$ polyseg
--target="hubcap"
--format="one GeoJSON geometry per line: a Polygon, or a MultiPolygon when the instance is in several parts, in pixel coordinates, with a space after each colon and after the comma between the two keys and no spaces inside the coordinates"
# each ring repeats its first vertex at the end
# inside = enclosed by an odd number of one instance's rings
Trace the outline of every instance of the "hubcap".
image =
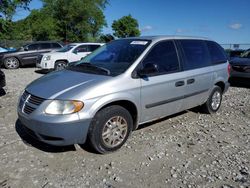
{"type": "Polygon", "coordinates": [[[6,65],[8,68],[12,68],[12,69],[17,67],[18,66],[18,62],[17,59],[13,58],[10,58],[6,59],[5,63],[6,61],[6,65]]]}
{"type": "Polygon", "coordinates": [[[67,66],[63,63],[59,63],[57,66],[57,70],[61,70],[65,68],[67,66]]]}
{"type": "Polygon", "coordinates": [[[112,148],[117,146],[123,142],[127,134],[128,128],[127,122],[126,121],[123,117],[119,116],[116,116],[109,119],[104,126],[102,133],[102,139],[105,145],[108,147],[112,148]]]}
{"type": "Polygon", "coordinates": [[[217,110],[220,105],[221,101],[221,93],[217,91],[215,92],[214,93],[212,97],[212,101],[211,106],[213,110],[217,110]]]}

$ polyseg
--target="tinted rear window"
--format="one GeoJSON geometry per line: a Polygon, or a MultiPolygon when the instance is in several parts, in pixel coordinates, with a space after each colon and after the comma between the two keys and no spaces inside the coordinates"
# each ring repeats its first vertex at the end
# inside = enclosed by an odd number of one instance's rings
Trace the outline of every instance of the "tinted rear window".
{"type": "Polygon", "coordinates": [[[223,48],[216,43],[212,41],[206,41],[210,55],[211,60],[213,64],[223,63],[227,61],[227,57],[223,48]]]}
{"type": "Polygon", "coordinates": [[[201,40],[181,40],[179,41],[182,47],[185,59],[184,64],[184,66],[183,64],[185,70],[189,70],[192,69],[205,67],[210,65],[209,55],[208,52],[207,47],[205,42],[201,40]]]}

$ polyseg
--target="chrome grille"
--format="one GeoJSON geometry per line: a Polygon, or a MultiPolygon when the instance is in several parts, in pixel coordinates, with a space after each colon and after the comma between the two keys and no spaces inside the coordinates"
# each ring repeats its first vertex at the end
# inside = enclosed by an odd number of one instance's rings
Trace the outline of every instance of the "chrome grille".
{"type": "Polygon", "coordinates": [[[30,96],[28,100],[29,103],[34,104],[38,106],[45,100],[42,98],[31,95],[30,96]]]}
{"type": "Polygon", "coordinates": [[[32,112],[36,109],[26,104],[23,110],[23,112],[25,112],[27,114],[33,113],[32,112]]]}
{"type": "Polygon", "coordinates": [[[21,97],[19,105],[19,107],[22,111],[23,112],[27,114],[31,114],[45,99],[29,94],[26,90],[21,97]]]}

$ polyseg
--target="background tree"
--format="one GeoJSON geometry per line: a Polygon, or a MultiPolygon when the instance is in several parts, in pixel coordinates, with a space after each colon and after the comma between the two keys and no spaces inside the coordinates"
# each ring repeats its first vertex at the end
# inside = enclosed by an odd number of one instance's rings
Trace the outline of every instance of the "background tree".
{"type": "Polygon", "coordinates": [[[0,15],[2,15],[2,19],[3,19],[7,21],[11,21],[13,16],[14,15],[17,8],[21,8],[28,9],[28,4],[29,4],[31,0],[0,0],[0,15]]]}
{"type": "Polygon", "coordinates": [[[43,0],[44,4],[44,8],[49,10],[53,19],[55,20],[56,30],[57,36],[64,41],[91,41],[95,40],[96,36],[99,35],[102,29],[106,24],[105,17],[103,13],[104,8],[107,3],[107,0],[69,0],[43,0]]]}
{"type": "Polygon", "coordinates": [[[103,42],[107,43],[115,39],[113,35],[109,34],[105,34],[107,35],[101,35],[100,37],[100,41],[103,42]]]}
{"type": "Polygon", "coordinates": [[[28,8],[28,4],[29,4],[31,0],[0,0],[0,39],[9,39],[11,38],[8,34],[12,32],[13,28],[12,18],[15,13],[17,8],[29,9],[28,8]]]}
{"type": "Polygon", "coordinates": [[[139,28],[138,21],[130,15],[126,16],[123,16],[123,17],[119,19],[114,21],[112,25],[112,28],[114,32],[113,35],[119,38],[132,37],[136,36],[140,36],[140,32],[139,28]]]}

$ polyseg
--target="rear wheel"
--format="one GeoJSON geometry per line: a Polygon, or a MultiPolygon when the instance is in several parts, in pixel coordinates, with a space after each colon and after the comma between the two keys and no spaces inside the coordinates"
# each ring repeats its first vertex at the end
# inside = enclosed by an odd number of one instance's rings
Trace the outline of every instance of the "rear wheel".
{"type": "Polygon", "coordinates": [[[19,68],[20,64],[18,59],[14,57],[8,57],[4,59],[4,65],[6,69],[15,69],[19,68]]]}
{"type": "Polygon", "coordinates": [[[55,68],[53,69],[58,70],[63,70],[67,65],[68,64],[64,61],[59,61],[55,63],[55,68]]]}
{"type": "Polygon", "coordinates": [[[202,110],[205,112],[210,114],[215,113],[218,111],[221,105],[222,99],[222,89],[218,86],[214,86],[214,87],[208,99],[204,105],[203,103],[202,110]]]}
{"type": "Polygon", "coordinates": [[[120,106],[114,105],[115,106],[110,106],[103,109],[98,112],[97,113],[93,119],[91,125],[88,136],[90,142],[92,146],[97,152],[102,153],[106,153],[118,150],[126,141],[132,130],[132,126],[133,122],[132,118],[129,112],[124,108],[120,106]]]}

